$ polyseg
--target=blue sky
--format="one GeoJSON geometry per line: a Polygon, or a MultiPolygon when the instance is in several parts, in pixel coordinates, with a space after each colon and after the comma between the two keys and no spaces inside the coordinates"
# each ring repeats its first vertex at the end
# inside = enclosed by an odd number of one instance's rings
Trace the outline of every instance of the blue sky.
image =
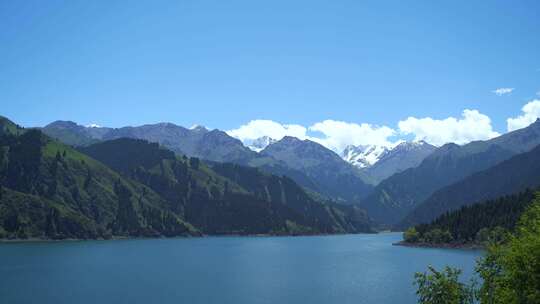
{"type": "Polygon", "coordinates": [[[343,1],[247,1],[0,1],[0,113],[25,126],[41,126],[58,119],[73,120],[83,124],[95,123],[113,127],[167,121],[187,126],[197,123],[226,130],[234,129],[255,119],[265,119],[287,124],[296,124],[308,127],[328,119],[359,124],[366,123],[398,130],[398,122],[410,117],[440,119],[460,117],[464,109],[477,110],[491,119],[493,131],[501,133],[507,130],[507,118],[520,116],[522,107],[535,98],[540,88],[540,1],[343,1]],[[515,88],[511,93],[499,96],[491,92],[498,88],[515,88]]]}

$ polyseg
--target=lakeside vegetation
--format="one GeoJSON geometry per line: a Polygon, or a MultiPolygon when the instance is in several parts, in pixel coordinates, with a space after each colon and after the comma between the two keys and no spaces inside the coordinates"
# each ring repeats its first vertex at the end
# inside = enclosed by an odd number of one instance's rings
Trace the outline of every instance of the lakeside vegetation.
{"type": "Polygon", "coordinates": [[[433,304],[437,303],[460,304],[478,303],[485,304],[503,304],[540,303],[540,194],[536,197],[519,218],[518,223],[513,232],[509,233],[502,239],[489,239],[485,256],[477,262],[475,270],[478,280],[473,280],[469,283],[460,282],[459,277],[462,270],[448,267],[440,271],[430,266],[426,272],[415,274],[415,283],[417,287],[418,302],[422,304],[433,304]]]}
{"type": "Polygon", "coordinates": [[[526,208],[530,205],[534,198],[534,191],[529,189],[517,194],[504,196],[493,200],[488,200],[484,202],[464,207],[454,211],[447,212],[429,223],[417,225],[406,230],[403,235],[403,244],[422,246],[471,247],[482,247],[491,242],[500,242],[507,238],[508,234],[513,231],[520,217],[526,208]]]}

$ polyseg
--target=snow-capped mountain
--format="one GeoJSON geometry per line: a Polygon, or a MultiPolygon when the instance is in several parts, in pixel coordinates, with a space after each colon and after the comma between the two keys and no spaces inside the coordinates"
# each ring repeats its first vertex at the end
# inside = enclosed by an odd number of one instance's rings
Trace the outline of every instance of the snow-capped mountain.
{"type": "Polygon", "coordinates": [[[393,147],[388,147],[372,145],[360,146],[348,146],[341,154],[342,158],[366,173],[376,184],[394,174],[402,171],[406,169],[418,166],[422,161],[426,157],[434,151],[436,147],[423,141],[416,142],[403,142],[393,147]]]}
{"type": "Polygon", "coordinates": [[[259,152],[266,148],[267,146],[276,142],[276,140],[271,138],[267,136],[265,136],[252,140],[247,140],[244,142],[245,146],[252,150],[252,151],[259,152]]]}
{"type": "Polygon", "coordinates": [[[361,145],[357,146],[349,145],[343,151],[340,156],[346,161],[355,166],[362,169],[370,167],[379,161],[380,158],[385,157],[383,156],[391,150],[387,147],[375,145],[361,145]]]}

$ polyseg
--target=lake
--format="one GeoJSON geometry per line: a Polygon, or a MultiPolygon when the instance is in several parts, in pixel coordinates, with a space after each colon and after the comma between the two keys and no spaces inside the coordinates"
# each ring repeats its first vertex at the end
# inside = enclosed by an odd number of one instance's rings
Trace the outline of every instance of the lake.
{"type": "Polygon", "coordinates": [[[417,271],[424,271],[429,264],[439,267],[449,265],[464,268],[464,277],[470,277],[476,259],[481,255],[481,251],[416,248],[391,245],[402,238],[400,233],[374,234],[300,237],[226,237],[155,239],[142,239],[107,241],[8,243],[0,244],[0,303],[191,303],[232,303],[236,304],[279,303],[374,303],[379,304],[416,303],[413,275],[417,271]]]}

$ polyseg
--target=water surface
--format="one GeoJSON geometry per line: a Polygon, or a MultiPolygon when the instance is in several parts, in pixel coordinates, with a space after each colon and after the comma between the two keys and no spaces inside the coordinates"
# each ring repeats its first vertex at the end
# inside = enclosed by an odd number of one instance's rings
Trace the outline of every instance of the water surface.
{"type": "Polygon", "coordinates": [[[399,233],[373,235],[350,235],[303,237],[218,237],[187,239],[161,239],[65,242],[19,243],[0,244],[0,303],[224,303],[245,304],[272,303],[372,303],[376,304],[417,303],[412,283],[414,272],[425,270],[429,264],[439,267],[450,265],[463,268],[465,277],[470,276],[476,258],[481,255],[480,251],[412,248],[391,245],[402,237],[399,233]]]}

